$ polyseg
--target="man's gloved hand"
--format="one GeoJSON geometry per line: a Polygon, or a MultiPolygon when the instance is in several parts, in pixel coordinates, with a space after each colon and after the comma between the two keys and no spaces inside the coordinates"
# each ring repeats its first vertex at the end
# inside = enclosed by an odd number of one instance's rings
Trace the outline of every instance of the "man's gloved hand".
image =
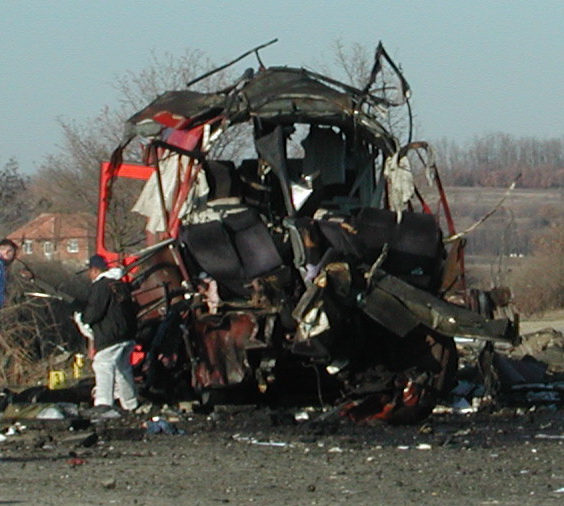
{"type": "Polygon", "coordinates": [[[84,335],[87,339],[92,340],[94,339],[94,335],[91,327],[87,324],[82,321],[82,313],[78,312],[73,312],[73,319],[82,335],[84,335]]]}

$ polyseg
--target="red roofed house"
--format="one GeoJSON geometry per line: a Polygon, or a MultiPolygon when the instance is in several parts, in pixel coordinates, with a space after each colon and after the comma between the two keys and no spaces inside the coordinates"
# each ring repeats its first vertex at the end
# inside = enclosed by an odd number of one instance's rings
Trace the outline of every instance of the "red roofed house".
{"type": "Polygon", "coordinates": [[[95,253],[96,216],[86,213],[65,214],[61,213],[42,213],[37,217],[6,236],[20,246],[18,256],[23,259],[27,258],[40,260],[57,261],[79,265],[85,265],[89,257],[95,253]]]}

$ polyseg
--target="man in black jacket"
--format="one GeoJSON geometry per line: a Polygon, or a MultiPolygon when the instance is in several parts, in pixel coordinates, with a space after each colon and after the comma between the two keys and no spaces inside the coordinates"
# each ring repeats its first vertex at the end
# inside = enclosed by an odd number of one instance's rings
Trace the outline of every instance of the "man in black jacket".
{"type": "Polygon", "coordinates": [[[115,398],[119,399],[122,408],[130,411],[135,409],[138,405],[130,358],[136,330],[136,315],[131,299],[124,283],[120,281],[121,269],[108,269],[104,258],[99,255],[94,255],[89,262],[88,274],[93,283],[86,307],[82,314],[82,322],[91,326],[93,332],[95,353],[93,363],[96,385],[94,397],[94,406],[111,408],[115,398]]]}

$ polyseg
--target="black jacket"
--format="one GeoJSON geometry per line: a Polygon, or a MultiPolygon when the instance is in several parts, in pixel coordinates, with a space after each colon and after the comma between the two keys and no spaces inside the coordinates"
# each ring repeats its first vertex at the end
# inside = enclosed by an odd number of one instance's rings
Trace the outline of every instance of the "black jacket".
{"type": "Polygon", "coordinates": [[[136,312],[130,297],[124,296],[125,284],[117,280],[101,277],[93,283],[86,307],[82,315],[82,321],[92,327],[94,335],[94,345],[96,352],[121,342],[134,339],[136,331],[136,312]]]}

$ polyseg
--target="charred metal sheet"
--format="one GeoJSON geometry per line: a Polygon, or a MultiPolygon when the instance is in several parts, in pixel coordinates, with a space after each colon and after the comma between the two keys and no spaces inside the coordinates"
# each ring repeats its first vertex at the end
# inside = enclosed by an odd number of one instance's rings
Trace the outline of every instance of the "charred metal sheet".
{"type": "Polygon", "coordinates": [[[386,328],[400,337],[404,337],[415,329],[421,322],[405,305],[401,298],[387,292],[376,285],[368,295],[361,301],[360,306],[369,316],[386,328]]]}
{"type": "Polygon", "coordinates": [[[508,319],[498,320],[488,320],[477,313],[444,301],[397,278],[381,271],[373,282],[373,291],[367,295],[363,304],[364,311],[380,323],[399,335],[403,336],[420,324],[443,335],[453,337],[464,337],[476,339],[506,342],[515,344],[518,340],[518,336],[514,327],[508,319]],[[393,311],[393,316],[389,314],[388,310],[393,311]]]}
{"type": "MultiPolygon", "coordinates": [[[[323,83],[313,74],[304,69],[278,68],[273,67],[262,71],[254,76],[243,86],[232,94],[220,92],[215,94],[194,92],[190,90],[170,91],[160,96],[148,106],[131,117],[126,124],[125,139],[140,135],[155,135],[163,128],[185,129],[196,126],[214,117],[226,118],[233,123],[245,122],[254,117],[283,124],[302,123],[321,123],[350,129],[357,123],[362,124],[367,134],[374,139],[382,137],[383,143],[389,136],[385,129],[375,117],[355,107],[362,96],[362,91],[357,89],[358,95],[352,95],[323,83]]],[[[383,102],[374,98],[374,102],[383,102]]]]}

